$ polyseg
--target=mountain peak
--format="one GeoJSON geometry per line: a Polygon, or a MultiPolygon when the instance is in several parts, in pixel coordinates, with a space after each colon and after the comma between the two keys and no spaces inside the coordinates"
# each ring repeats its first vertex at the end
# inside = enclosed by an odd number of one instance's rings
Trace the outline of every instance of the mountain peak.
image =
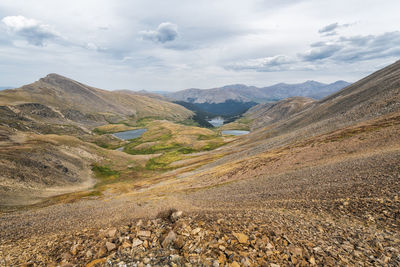
{"type": "Polygon", "coordinates": [[[39,81],[48,83],[53,84],[58,84],[68,82],[75,82],[75,81],[67,77],[55,73],[51,73],[40,79],[39,80],[39,81]]]}
{"type": "Polygon", "coordinates": [[[56,73],[50,73],[43,78],[41,79],[47,79],[45,78],[50,79],[70,79],[66,77],[58,74],[56,73]]]}
{"type": "Polygon", "coordinates": [[[304,82],[304,84],[313,85],[323,85],[323,83],[312,80],[306,80],[308,81],[304,82]]]}

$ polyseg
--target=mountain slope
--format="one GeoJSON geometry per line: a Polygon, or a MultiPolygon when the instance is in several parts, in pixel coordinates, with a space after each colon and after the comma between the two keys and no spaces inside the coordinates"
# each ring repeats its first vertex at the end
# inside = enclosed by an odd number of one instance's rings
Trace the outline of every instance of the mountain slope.
{"type": "Polygon", "coordinates": [[[253,86],[248,86],[240,84],[224,86],[224,87],[209,89],[188,89],[168,94],[167,96],[175,100],[197,103],[222,103],[228,100],[233,100],[241,102],[267,102],[280,100],[289,97],[298,96],[309,97],[319,99],[335,92],[349,85],[350,84],[344,81],[340,81],[330,84],[326,84],[313,81],[309,81],[299,84],[288,84],[282,83],[266,87],[260,88],[253,86]]]}
{"type": "Polygon", "coordinates": [[[128,118],[135,119],[151,116],[177,120],[182,120],[192,116],[193,113],[181,106],[169,102],[140,95],[123,92],[113,92],[94,88],[56,74],[49,74],[49,75],[31,84],[23,86],[17,89],[7,90],[0,92],[0,105],[9,105],[13,106],[28,103],[38,103],[46,106],[52,109],[62,117],[74,121],[81,122],[86,119],[86,123],[90,121],[95,124],[100,122],[104,123],[109,120],[112,121],[120,121],[128,118]]]}
{"type": "Polygon", "coordinates": [[[287,118],[304,110],[311,107],[315,100],[311,98],[301,97],[290,97],[275,103],[268,103],[260,104],[248,110],[244,115],[252,120],[251,126],[252,130],[258,129],[287,118]]]}

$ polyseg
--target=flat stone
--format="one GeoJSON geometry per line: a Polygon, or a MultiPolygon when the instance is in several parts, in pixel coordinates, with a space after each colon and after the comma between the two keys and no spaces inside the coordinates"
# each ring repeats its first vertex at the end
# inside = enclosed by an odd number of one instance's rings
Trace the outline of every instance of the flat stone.
{"type": "Polygon", "coordinates": [[[132,241],[132,245],[130,246],[135,247],[136,247],[144,243],[143,242],[143,241],[139,239],[135,238],[137,239],[135,239],[132,241]]]}
{"type": "Polygon", "coordinates": [[[115,229],[111,229],[107,231],[107,236],[111,238],[114,238],[116,235],[117,230],[115,229]]]}
{"type": "Polygon", "coordinates": [[[106,242],[106,247],[109,252],[116,249],[116,245],[115,244],[110,242],[106,242]]]}
{"type": "Polygon", "coordinates": [[[248,236],[242,233],[237,233],[233,232],[233,234],[241,244],[248,244],[248,236]]]}
{"type": "Polygon", "coordinates": [[[147,238],[151,236],[151,232],[149,231],[138,231],[137,234],[139,237],[145,237],[147,238]]]}

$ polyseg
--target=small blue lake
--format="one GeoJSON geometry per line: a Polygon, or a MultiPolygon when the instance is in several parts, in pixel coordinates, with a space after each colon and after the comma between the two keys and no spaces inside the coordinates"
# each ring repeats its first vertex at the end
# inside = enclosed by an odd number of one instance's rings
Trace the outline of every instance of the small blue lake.
{"type": "Polygon", "coordinates": [[[114,133],[113,136],[124,140],[128,140],[140,137],[141,135],[147,131],[147,129],[135,129],[137,130],[132,130],[121,132],[114,133]]]}
{"type": "Polygon", "coordinates": [[[250,133],[249,131],[241,130],[225,130],[221,132],[223,133],[221,134],[228,135],[236,135],[236,136],[240,135],[244,135],[250,133]]]}

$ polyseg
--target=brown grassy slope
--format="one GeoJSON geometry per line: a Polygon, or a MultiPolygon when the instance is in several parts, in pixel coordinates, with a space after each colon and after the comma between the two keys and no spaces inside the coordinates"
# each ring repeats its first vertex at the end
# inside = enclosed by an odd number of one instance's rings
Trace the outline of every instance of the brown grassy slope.
{"type": "Polygon", "coordinates": [[[260,104],[256,106],[249,109],[244,115],[244,116],[249,118],[253,120],[251,124],[251,129],[253,130],[258,129],[282,120],[286,119],[295,114],[308,108],[310,108],[315,101],[314,99],[303,97],[291,97],[280,101],[276,103],[268,103],[260,104]]]}
{"type": "Polygon", "coordinates": [[[0,105],[15,105],[23,103],[38,103],[55,108],[65,116],[74,117],[74,112],[94,115],[98,114],[107,115],[113,115],[117,117],[121,120],[126,116],[130,116],[134,119],[151,116],[177,120],[183,120],[191,116],[192,112],[179,105],[141,95],[122,92],[115,92],[103,90],[91,87],[65,77],[55,74],[50,74],[36,82],[17,89],[1,91],[0,96],[0,105]]]}

